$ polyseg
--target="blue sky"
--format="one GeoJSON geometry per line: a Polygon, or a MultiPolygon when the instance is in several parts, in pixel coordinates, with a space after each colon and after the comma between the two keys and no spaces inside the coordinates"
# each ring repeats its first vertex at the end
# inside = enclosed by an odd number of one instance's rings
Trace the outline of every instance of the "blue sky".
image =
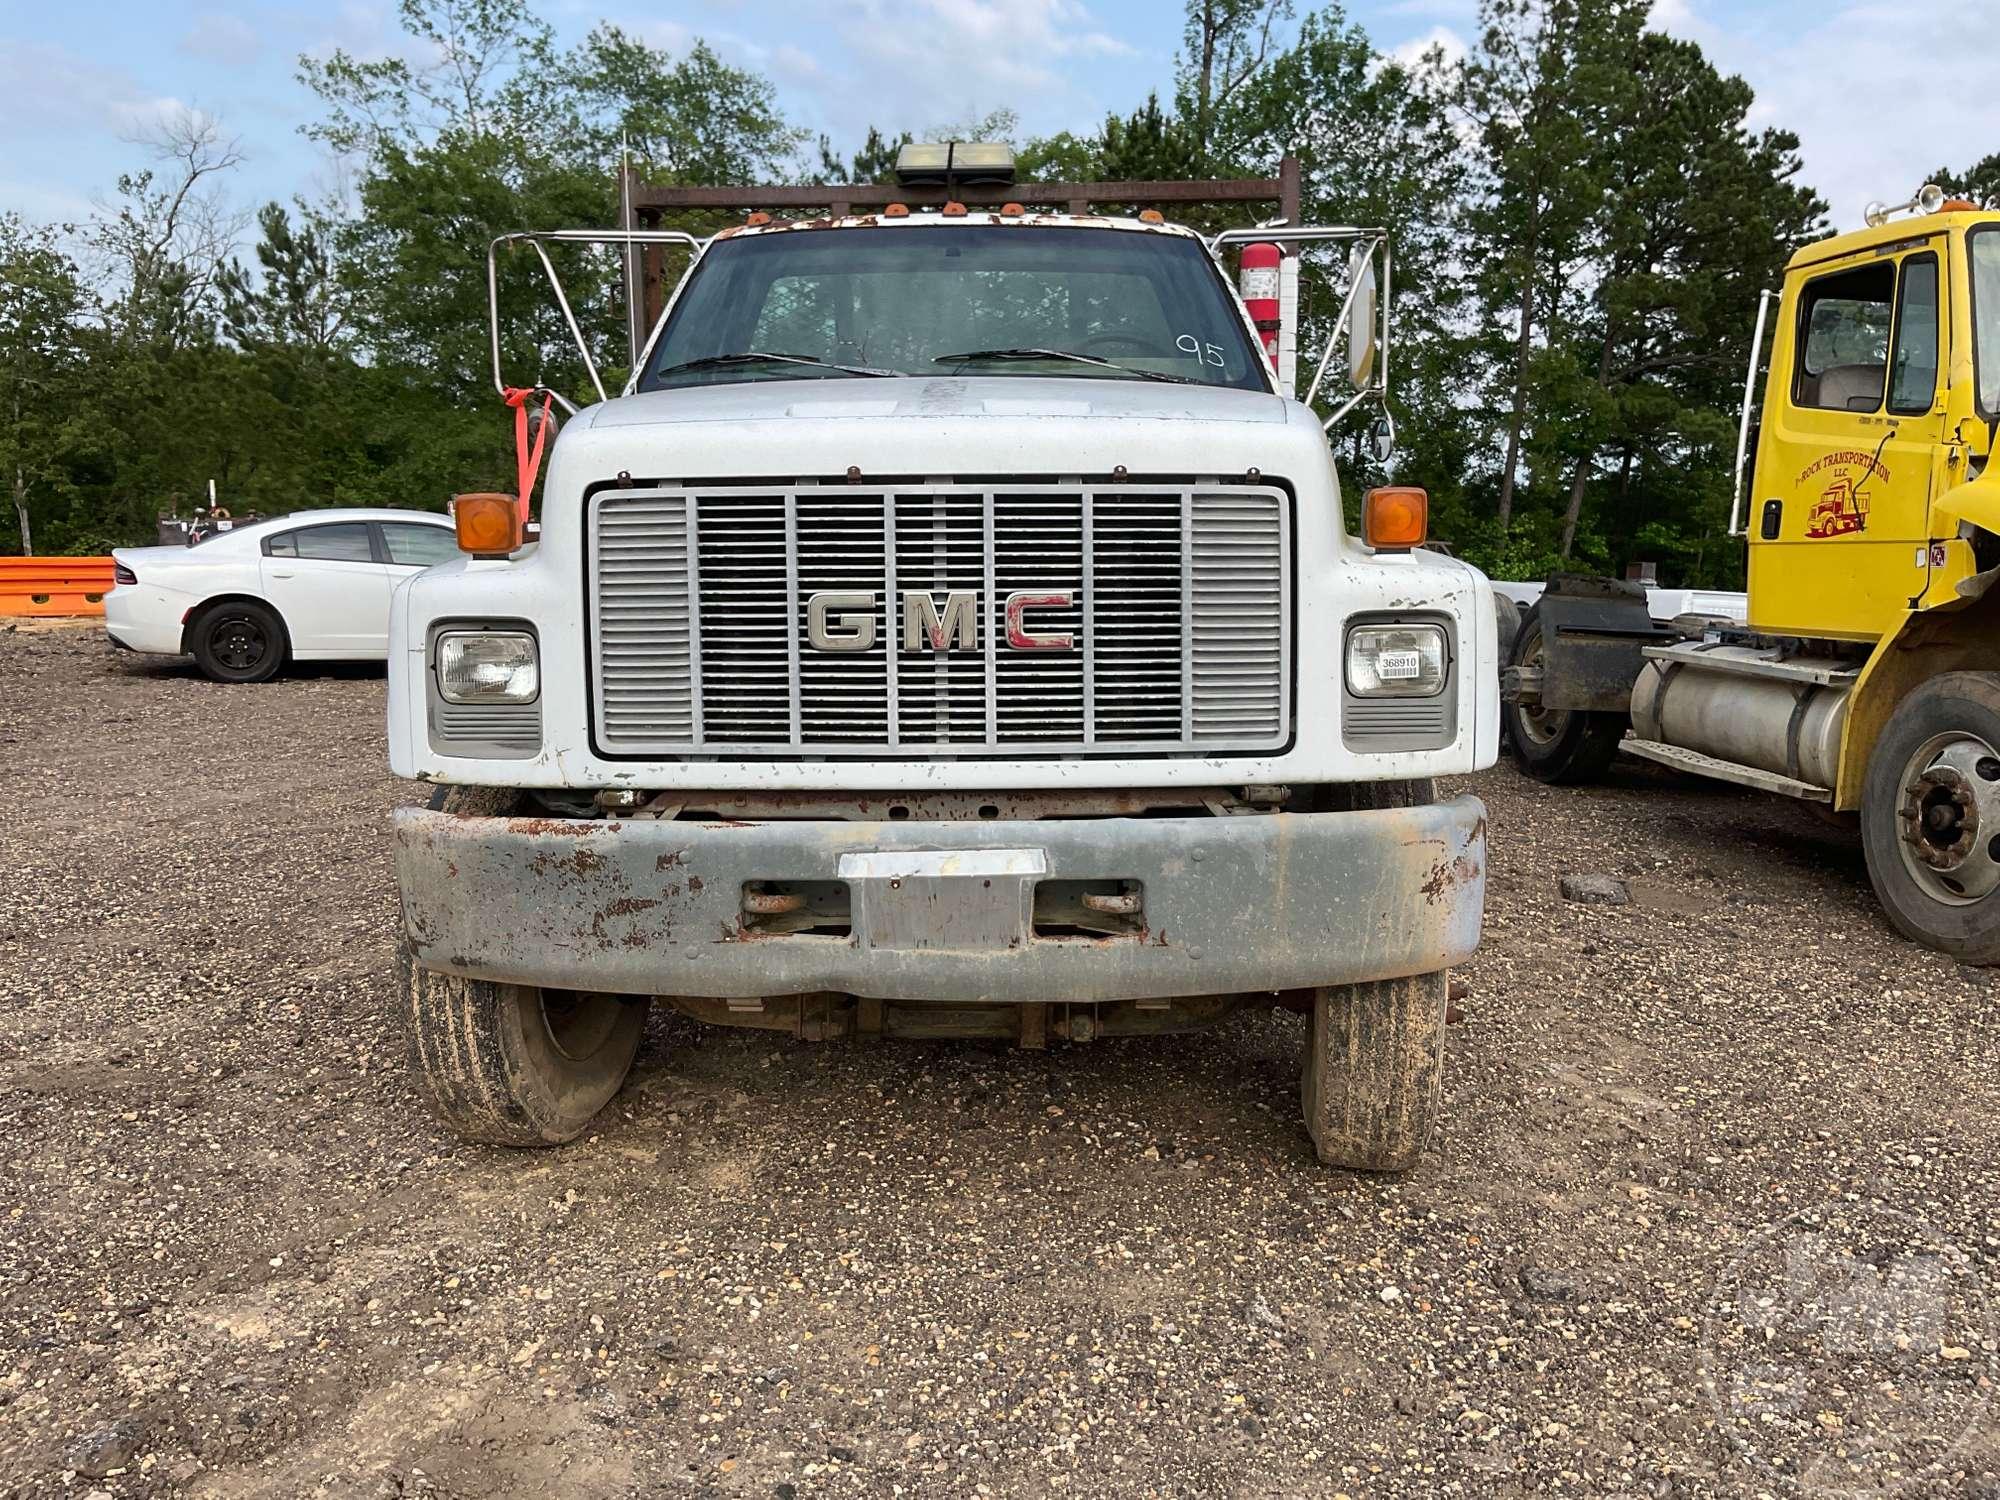
{"type": "MultiPolygon", "coordinates": [[[[0,207],[44,219],[80,218],[142,154],[124,138],[176,103],[218,114],[246,153],[231,192],[248,202],[325,190],[337,180],[332,164],[297,132],[315,103],[294,78],[297,55],[340,48],[375,57],[397,44],[394,0],[0,0],[0,207]]],[[[603,17],[674,50],[701,34],[729,59],[772,77],[793,120],[851,146],[870,122],[912,130],[1005,107],[1018,111],[1027,134],[1088,125],[1170,83],[1182,9],[1177,0],[544,0],[544,11],[569,40],[603,17]]],[[[1759,92],[1758,120],[1787,124],[1803,137],[1809,178],[1832,203],[1837,224],[1854,225],[1867,198],[1903,198],[1938,163],[1965,164],[2000,147],[2000,99],[1978,61],[2000,25],[2000,0],[1775,0],[1759,6],[1715,0],[1658,0],[1655,24],[1701,42],[1718,65],[1745,76],[1759,92]]],[[[1384,51],[1416,51],[1432,39],[1454,47],[1474,34],[1474,0],[1357,0],[1348,10],[1384,51]]]]}

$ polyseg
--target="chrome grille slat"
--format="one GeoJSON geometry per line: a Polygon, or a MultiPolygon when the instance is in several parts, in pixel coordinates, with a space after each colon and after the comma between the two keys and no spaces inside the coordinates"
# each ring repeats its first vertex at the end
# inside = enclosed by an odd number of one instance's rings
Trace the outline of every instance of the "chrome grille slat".
{"type": "Polygon", "coordinates": [[[592,684],[600,745],[610,754],[911,756],[1224,753],[1279,748],[1288,737],[1290,690],[1290,518],[1286,496],[1274,489],[1197,485],[940,484],[599,491],[589,511],[592,684]],[[979,595],[974,650],[901,650],[901,590],[979,595]],[[816,651],[807,644],[807,600],[821,591],[872,595],[875,643],[863,652],[816,651]],[[1072,605],[1037,607],[1031,629],[1072,635],[1075,649],[1038,651],[1007,646],[1004,600],[1015,591],[1072,594],[1072,605]]]}

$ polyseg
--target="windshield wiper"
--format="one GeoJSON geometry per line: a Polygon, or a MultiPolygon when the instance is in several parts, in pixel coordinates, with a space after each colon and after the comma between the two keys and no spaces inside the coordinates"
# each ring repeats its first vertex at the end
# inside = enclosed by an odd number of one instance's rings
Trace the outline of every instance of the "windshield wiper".
{"type": "Polygon", "coordinates": [[[683,372],[757,364],[788,364],[801,365],[852,376],[871,377],[899,376],[900,371],[855,365],[832,364],[811,356],[767,351],[742,351],[707,356],[674,364],[653,372],[656,379],[683,372]]]}
{"type": "Polygon", "coordinates": [[[933,362],[939,364],[958,364],[987,361],[1061,360],[1080,363],[1112,370],[1138,378],[1176,383],[1201,383],[1189,377],[1128,366],[1097,356],[1050,348],[1001,348],[946,354],[933,357],[933,362]]]}

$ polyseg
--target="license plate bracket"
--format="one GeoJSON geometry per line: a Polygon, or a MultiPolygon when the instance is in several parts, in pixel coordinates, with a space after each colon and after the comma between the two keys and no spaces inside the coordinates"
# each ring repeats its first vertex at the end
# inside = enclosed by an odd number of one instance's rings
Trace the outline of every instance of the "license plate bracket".
{"type": "Polygon", "coordinates": [[[879,950],[999,951],[1022,946],[1031,935],[1034,884],[1048,873],[1047,853],[1039,848],[951,850],[888,850],[843,853],[838,862],[838,877],[848,885],[855,938],[862,947],[879,950]]]}

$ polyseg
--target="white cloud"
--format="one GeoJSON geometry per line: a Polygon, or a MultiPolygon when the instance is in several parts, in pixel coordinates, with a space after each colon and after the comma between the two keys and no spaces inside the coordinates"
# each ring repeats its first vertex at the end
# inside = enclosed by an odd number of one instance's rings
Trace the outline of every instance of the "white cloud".
{"type": "Polygon", "coordinates": [[[0,113],[0,136],[46,136],[51,129],[100,127],[108,124],[120,131],[166,102],[148,94],[128,72],[89,61],[55,45],[0,38],[0,98],[6,98],[8,107],[0,113]]]}
{"type": "Polygon", "coordinates": [[[699,35],[694,28],[680,22],[663,19],[649,19],[624,27],[628,34],[654,48],[676,56],[686,52],[699,35]]]}
{"type": "Polygon", "coordinates": [[[1867,200],[1902,201],[1936,166],[1969,166],[2000,140],[2000,97],[1984,85],[1969,54],[1956,59],[1941,52],[1941,39],[1991,36],[2000,24],[2000,0],[1932,0],[1900,5],[1861,0],[1826,7],[1802,23],[1795,17],[1772,15],[1766,24],[1716,0],[1661,0],[1653,16],[1662,29],[1698,42],[1716,66],[1744,77],[1758,94],[1752,124],[1788,128],[1800,136],[1805,180],[1828,201],[1836,228],[1857,228],[1867,200]]]}
{"type": "Polygon", "coordinates": [[[818,59],[804,49],[791,43],[783,43],[772,54],[772,69],[784,78],[796,81],[819,80],[825,77],[825,70],[818,59]]]}
{"type": "Polygon", "coordinates": [[[18,212],[30,222],[81,225],[90,219],[95,207],[87,196],[59,187],[17,179],[0,179],[0,204],[6,205],[6,211],[18,212]]]}
{"type": "Polygon", "coordinates": [[[179,41],[178,50],[186,55],[231,66],[247,66],[255,62],[262,52],[262,40],[258,31],[239,16],[221,11],[206,11],[197,16],[191,28],[179,41]]]}
{"type": "Polygon", "coordinates": [[[1424,65],[1434,48],[1442,53],[1444,63],[1448,68],[1463,60],[1468,52],[1468,44],[1458,32],[1445,25],[1436,25],[1426,32],[1391,48],[1388,55],[1407,69],[1418,72],[1424,65]]]}
{"type": "Polygon", "coordinates": [[[1068,65],[1138,57],[1136,48],[1097,25],[1090,11],[1076,0],[840,0],[833,29],[851,59],[841,92],[824,103],[845,128],[856,131],[869,122],[908,129],[931,120],[977,118],[999,108],[1016,111],[1029,134],[1095,119],[1108,107],[1130,107],[1129,90],[1097,70],[1085,78],[1071,78],[1068,65]]]}

